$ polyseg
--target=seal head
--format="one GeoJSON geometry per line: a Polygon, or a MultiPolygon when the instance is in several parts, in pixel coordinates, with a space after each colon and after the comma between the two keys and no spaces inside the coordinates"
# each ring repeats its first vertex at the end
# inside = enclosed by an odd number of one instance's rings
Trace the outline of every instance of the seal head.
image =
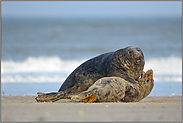
{"type": "Polygon", "coordinates": [[[144,58],[143,52],[142,52],[140,48],[136,47],[126,47],[126,48],[118,50],[115,53],[114,51],[115,60],[112,61],[116,61],[118,62],[113,62],[113,63],[116,67],[117,69],[121,71],[121,73],[125,73],[126,74],[132,78],[136,80],[141,76],[144,68],[145,63],[144,58]]]}

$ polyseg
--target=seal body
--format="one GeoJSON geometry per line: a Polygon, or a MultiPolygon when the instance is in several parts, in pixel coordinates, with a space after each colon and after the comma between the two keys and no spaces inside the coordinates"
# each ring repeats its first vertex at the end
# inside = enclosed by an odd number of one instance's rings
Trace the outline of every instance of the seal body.
{"type": "Polygon", "coordinates": [[[139,79],[139,80],[138,84],[134,84],[127,81],[122,78],[118,77],[105,77],[98,80],[90,87],[89,87],[87,91],[80,92],[76,94],[72,95],[69,96],[70,99],[74,101],[82,102],[86,103],[97,102],[135,102],[139,101],[147,96],[151,91],[153,87],[154,83],[153,76],[153,72],[152,70],[148,70],[146,73],[146,75],[139,79]]]}
{"type": "Polygon", "coordinates": [[[111,52],[100,55],[91,59],[87,61],[82,64],[71,73],[67,78],[60,88],[58,92],[45,94],[44,93],[40,94],[39,92],[38,97],[34,98],[39,102],[55,101],[61,99],[66,98],[70,95],[80,92],[85,91],[99,79],[105,77],[118,77],[122,78],[127,81],[135,84],[138,79],[143,72],[144,64],[145,64],[144,57],[143,53],[140,48],[134,47],[126,47],[126,48],[118,50],[114,52],[111,52]]]}

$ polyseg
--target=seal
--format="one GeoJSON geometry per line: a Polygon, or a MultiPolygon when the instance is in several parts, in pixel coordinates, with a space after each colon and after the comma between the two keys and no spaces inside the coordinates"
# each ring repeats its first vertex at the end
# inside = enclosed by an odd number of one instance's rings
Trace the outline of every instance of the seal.
{"type": "Polygon", "coordinates": [[[57,100],[66,98],[70,95],[75,94],[79,92],[85,91],[99,79],[103,78],[104,77],[119,77],[134,84],[138,82],[135,81],[137,81],[143,72],[144,64],[145,64],[144,57],[143,53],[140,48],[136,47],[125,47],[127,48],[120,49],[114,52],[105,53],[88,60],[75,69],[67,78],[64,82],[60,88],[58,92],[47,93],[47,94],[42,93],[38,92],[38,96],[35,98],[37,102],[52,102],[57,101],[57,100]]]}
{"type": "Polygon", "coordinates": [[[127,81],[122,78],[118,77],[104,77],[98,80],[90,87],[89,87],[87,91],[80,92],[76,94],[70,95],[69,98],[74,101],[79,102],[89,103],[96,102],[137,102],[149,95],[154,85],[153,75],[153,71],[152,70],[148,70],[145,75],[141,76],[141,77],[138,82],[138,84],[134,84],[127,81]]]}

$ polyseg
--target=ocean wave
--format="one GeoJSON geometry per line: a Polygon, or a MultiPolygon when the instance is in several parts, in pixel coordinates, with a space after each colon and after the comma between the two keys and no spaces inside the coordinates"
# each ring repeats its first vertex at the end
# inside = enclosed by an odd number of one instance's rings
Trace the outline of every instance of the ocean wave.
{"type": "Polygon", "coordinates": [[[57,82],[61,83],[65,80],[67,76],[59,75],[46,75],[48,76],[42,75],[20,75],[22,74],[18,75],[18,74],[16,75],[10,75],[12,76],[8,75],[2,76],[1,81],[3,83],[33,83],[31,82],[35,83],[39,83],[52,82],[57,82]]]}
{"type": "MultiPolygon", "coordinates": [[[[31,82],[36,83],[54,82],[63,83],[64,81],[67,77],[67,76],[61,74],[59,75],[39,75],[41,74],[35,75],[25,75],[19,74],[15,74],[13,75],[2,75],[1,78],[1,82],[4,83],[33,83],[31,82]]],[[[180,75],[163,75],[165,76],[154,75],[154,81],[157,82],[182,82],[182,76],[180,75]]]]}
{"type": "Polygon", "coordinates": [[[14,62],[16,61],[2,61],[1,64],[2,66],[1,73],[9,73],[26,72],[24,73],[31,72],[70,72],[72,71],[83,62],[86,60],[63,60],[56,56],[48,57],[41,56],[39,57],[28,57],[26,60],[22,61],[14,62]]]}
{"type": "Polygon", "coordinates": [[[169,75],[176,74],[182,74],[182,58],[178,57],[171,56],[169,57],[153,58],[150,59],[146,61],[144,68],[145,72],[146,71],[149,69],[153,69],[155,75],[156,74],[171,74],[169,75]]]}
{"type": "MultiPolygon", "coordinates": [[[[81,64],[85,61],[86,61],[86,59],[78,60],[63,60],[56,56],[48,57],[39,56],[41,57],[30,57],[23,61],[17,61],[19,62],[11,61],[1,61],[1,82],[6,83],[10,83],[10,82],[14,83],[19,82],[63,82],[70,73],[81,64]]],[[[182,82],[182,58],[176,57],[174,57],[170,56],[172,57],[158,58],[153,58],[148,60],[147,59],[145,64],[144,71],[146,71],[149,69],[153,69],[154,73],[154,78],[155,82],[161,82],[159,81],[168,82],[182,82]]]]}

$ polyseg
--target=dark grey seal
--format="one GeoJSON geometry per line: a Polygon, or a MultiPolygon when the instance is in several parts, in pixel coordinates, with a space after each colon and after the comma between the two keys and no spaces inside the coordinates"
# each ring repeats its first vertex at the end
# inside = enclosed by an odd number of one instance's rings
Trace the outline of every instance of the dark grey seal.
{"type": "Polygon", "coordinates": [[[67,78],[60,88],[58,92],[47,93],[47,94],[42,93],[38,92],[38,96],[35,98],[37,102],[52,102],[56,101],[60,99],[68,98],[69,95],[75,94],[79,92],[85,91],[91,86],[99,79],[103,78],[104,77],[120,77],[132,84],[137,84],[137,82],[139,78],[143,73],[144,63],[145,65],[144,57],[143,53],[140,48],[136,47],[126,47],[126,48],[118,50],[114,52],[111,52],[100,55],[89,60],[85,62],[75,69],[67,78]]]}

